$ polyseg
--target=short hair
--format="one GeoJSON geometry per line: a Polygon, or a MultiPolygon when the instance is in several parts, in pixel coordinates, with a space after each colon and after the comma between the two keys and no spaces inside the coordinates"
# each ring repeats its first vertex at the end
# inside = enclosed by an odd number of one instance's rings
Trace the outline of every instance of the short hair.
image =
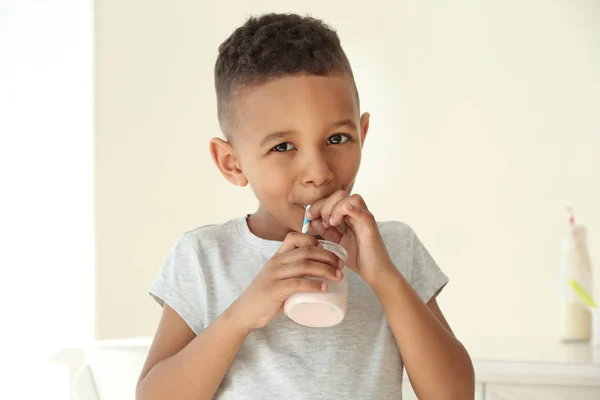
{"type": "Polygon", "coordinates": [[[351,78],[357,100],[358,94],[349,61],[342,47],[337,33],[322,21],[308,16],[301,16],[294,14],[276,14],[272,13],[256,17],[250,17],[242,26],[238,28],[220,45],[215,67],[215,85],[219,123],[225,135],[235,111],[233,101],[237,92],[253,85],[264,83],[271,79],[290,75],[341,76],[347,75],[351,78]]]}

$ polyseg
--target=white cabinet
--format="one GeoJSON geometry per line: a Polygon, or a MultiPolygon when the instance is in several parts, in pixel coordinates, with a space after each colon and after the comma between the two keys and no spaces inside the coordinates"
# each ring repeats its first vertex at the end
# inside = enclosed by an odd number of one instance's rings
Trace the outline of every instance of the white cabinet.
{"type": "MultiPolygon", "coordinates": [[[[475,400],[600,400],[600,347],[592,347],[585,343],[564,344],[551,338],[546,339],[508,338],[471,338],[463,341],[473,361],[476,378],[475,400]]],[[[416,400],[417,398],[405,373],[403,388],[403,400],[416,400]]]]}
{"type": "Polygon", "coordinates": [[[544,385],[518,385],[496,384],[485,384],[485,400],[536,400],[540,399],[547,400],[600,400],[600,387],[578,387],[566,386],[544,385]]]}

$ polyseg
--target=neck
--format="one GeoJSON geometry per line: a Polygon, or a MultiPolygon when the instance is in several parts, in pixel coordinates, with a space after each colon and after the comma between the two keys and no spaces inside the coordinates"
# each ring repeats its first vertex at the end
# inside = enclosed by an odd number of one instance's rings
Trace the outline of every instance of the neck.
{"type": "Polygon", "coordinates": [[[288,233],[294,230],[277,220],[274,216],[273,216],[261,205],[256,212],[248,217],[248,227],[253,234],[263,239],[275,241],[283,241],[288,233]]]}

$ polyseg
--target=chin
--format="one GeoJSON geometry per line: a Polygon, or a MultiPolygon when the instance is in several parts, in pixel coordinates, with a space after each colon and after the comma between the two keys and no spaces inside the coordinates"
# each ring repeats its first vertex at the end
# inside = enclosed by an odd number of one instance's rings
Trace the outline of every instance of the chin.
{"type": "Polygon", "coordinates": [[[299,204],[293,204],[290,210],[289,219],[291,226],[295,230],[300,231],[302,227],[303,220],[305,212],[305,205],[299,204]]]}

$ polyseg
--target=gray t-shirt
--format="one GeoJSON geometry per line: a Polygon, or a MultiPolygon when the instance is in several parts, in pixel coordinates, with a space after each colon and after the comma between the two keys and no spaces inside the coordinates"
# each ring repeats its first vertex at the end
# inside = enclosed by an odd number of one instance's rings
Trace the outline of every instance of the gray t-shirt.
{"type": "MultiPolygon", "coordinates": [[[[347,315],[342,323],[330,328],[309,328],[296,324],[285,316],[277,316],[264,328],[255,330],[248,336],[214,396],[219,399],[382,399],[401,398],[403,363],[396,343],[380,302],[370,286],[355,273],[345,269],[349,282],[349,295],[347,315]]],[[[196,334],[200,333],[237,299],[248,286],[263,266],[281,246],[281,242],[263,240],[249,230],[245,216],[222,224],[199,227],[186,233],[179,239],[164,262],[149,291],[162,307],[164,301],[179,314],[196,334]]],[[[410,227],[400,222],[380,222],[378,226],[392,260],[423,301],[427,302],[445,286],[448,280],[410,227]]]]}

